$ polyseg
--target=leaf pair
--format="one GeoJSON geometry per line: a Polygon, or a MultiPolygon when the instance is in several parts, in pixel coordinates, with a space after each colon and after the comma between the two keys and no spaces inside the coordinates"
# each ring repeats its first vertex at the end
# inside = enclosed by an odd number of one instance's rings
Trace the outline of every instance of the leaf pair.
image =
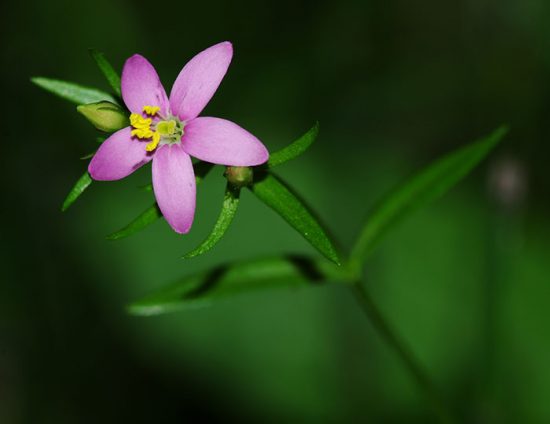
{"type": "MultiPolygon", "coordinates": [[[[500,127],[488,136],[449,154],[436,161],[399,186],[373,209],[365,223],[348,259],[341,268],[325,261],[317,261],[311,258],[286,256],[273,259],[260,259],[222,265],[214,270],[185,277],[166,288],[158,291],[130,305],[127,310],[133,315],[155,315],[172,311],[209,305],[216,301],[239,293],[271,287],[280,287],[303,286],[330,282],[337,283],[352,283],[356,282],[365,260],[377,244],[396,224],[414,211],[447,192],[485,158],[492,149],[501,141],[508,131],[507,127],[500,127]]],[[[267,185],[277,181],[277,177],[269,176],[267,185]]],[[[263,188],[260,181],[260,193],[263,188]]],[[[288,207],[280,205],[276,208],[288,207]]]]}

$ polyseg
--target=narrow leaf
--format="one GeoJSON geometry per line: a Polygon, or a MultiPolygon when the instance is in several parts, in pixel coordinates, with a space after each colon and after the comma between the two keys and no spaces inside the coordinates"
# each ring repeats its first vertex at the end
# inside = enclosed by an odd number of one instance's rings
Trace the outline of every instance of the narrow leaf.
{"type": "Polygon", "coordinates": [[[352,261],[356,263],[362,263],[383,235],[399,221],[427,203],[444,194],[470,172],[501,140],[508,133],[508,128],[503,126],[499,128],[488,136],[455,151],[437,160],[404,183],[386,197],[371,213],[363,227],[351,254],[352,261]]]}
{"type": "Polygon", "coordinates": [[[83,86],[70,82],[59,80],[40,77],[35,77],[30,80],[38,86],[62,98],[79,105],[97,102],[105,100],[115,103],[119,102],[109,94],[97,89],[83,86]]]}
{"type": "Polygon", "coordinates": [[[255,181],[250,190],[261,200],[275,211],[307,240],[314,247],[327,258],[339,265],[338,255],[329,237],[321,225],[297,194],[293,192],[277,177],[269,173],[265,173],[259,180],[255,181]]]}
{"type": "Polygon", "coordinates": [[[90,49],[89,51],[92,57],[107,80],[111,87],[118,96],[121,96],[121,82],[120,77],[109,62],[105,57],[104,53],[100,52],[95,49],[90,49]]]}
{"type": "Polygon", "coordinates": [[[328,282],[350,283],[354,281],[345,269],[335,266],[329,262],[301,256],[288,256],[278,258],[250,260],[236,263],[226,264],[204,272],[184,277],[173,284],[147,296],[129,305],[127,309],[130,314],[147,316],[156,315],[181,310],[209,306],[216,302],[242,293],[269,288],[280,288],[303,287],[321,284],[328,282]]]}
{"type": "Polygon", "coordinates": [[[162,217],[162,214],[156,203],[155,203],[144,211],[136,218],[126,226],[120,230],[107,236],[107,240],[117,240],[131,235],[143,229],[154,222],[158,219],[162,217]]]}
{"type": "Polygon", "coordinates": [[[240,188],[235,188],[228,182],[226,189],[221,211],[210,235],[197,247],[183,256],[183,258],[191,258],[206,253],[222,239],[233,220],[238,208],[240,193],[240,188]]]}
{"type": "Polygon", "coordinates": [[[272,168],[295,158],[301,155],[308,149],[318,136],[319,128],[319,124],[317,121],[314,126],[307,132],[288,146],[276,152],[271,154],[267,164],[267,168],[272,168]]]}
{"type": "MultiPolygon", "coordinates": [[[[125,227],[107,236],[107,239],[112,240],[117,240],[131,235],[145,228],[163,216],[156,202],[143,212],[125,227]]],[[[213,167],[213,164],[205,162],[197,162],[194,166],[196,184],[199,184],[206,176],[213,167]]],[[[151,183],[140,188],[146,191],[152,191],[153,189],[151,183]]]]}
{"type": "Polygon", "coordinates": [[[92,180],[87,170],[78,180],[73,187],[63,202],[61,210],[64,212],[68,209],[92,182],[92,180]]]}

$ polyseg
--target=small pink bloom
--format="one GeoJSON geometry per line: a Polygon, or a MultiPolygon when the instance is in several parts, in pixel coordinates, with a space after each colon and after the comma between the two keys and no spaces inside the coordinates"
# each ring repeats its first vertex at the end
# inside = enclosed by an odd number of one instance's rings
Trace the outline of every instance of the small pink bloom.
{"type": "Polygon", "coordinates": [[[191,59],[184,67],[177,78],[168,97],[153,66],[142,56],[136,54],[127,60],[124,66],[121,80],[122,98],[131,113],[131,126],[118,131],[110,136],[100,147],[90,163],[89,172],[94,180],[117,180],[127,176],[152,159],[152,179],[155,196],[160,209],[170,226],[178,233],[188,233],[194,219],[196,190],[194,173],[190,155],[204,161],[227,166],[254,166],[266,162],[269,156],[267,149],[257,138],[233,122],[219,118],[198,116],[213,96],[225,74],[231,61],[233,52],[231,42],[222,42],[203,51],[191,59]]]}

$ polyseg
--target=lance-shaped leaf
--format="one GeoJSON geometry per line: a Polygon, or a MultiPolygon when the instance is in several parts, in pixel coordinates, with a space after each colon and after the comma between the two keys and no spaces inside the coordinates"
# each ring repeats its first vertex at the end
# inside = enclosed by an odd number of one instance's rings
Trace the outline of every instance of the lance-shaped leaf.
{"type": "MultiPolygon", "coordinates": [[[[153,223],[160,218],[162,218],[162,214],[155,201],[155,203],[144,211],[136,218],[123,228],[107,236],[107,239],[112,240],[116,240],[127,237],[145,228],[153,223]]],[[[205,162],[199,162],[194,165],[195,178],[196,184],[199,184],[206,176],[213,167],[213,164],[205,162]]],[[[146,191],[152,191],[152,185],[149,184],[140,188],[146,191]]]]}
{"type": "Polygon", "coordinates": [[[92,180],[87,170],[77,181],[63,202],[61,210],[66,211],[86,189],[92,182],[92,180]]]}
{"type": "Polygon", "coordinates": [[[191,258],[205,253],[213,247],[222,239],[233,220],[238,208],[240,195],[240,188],[235,187],[230,183],[228,181],[226,188],[222,208],[212,231],[204,241],[197,247],[183,256],[183,258],[191,258]]]}
{"type": "Polygon", "coordinates": [[[114,97],[107,93],[97,89],[83,86],[75,83],[59,80],[40,77],[35,77],[30,80],[40,87],[60,97],[78,105],[98,102],[106,100],[117,104],[118,102],[114,97]]]}
{"type": "Polygon", "coordinates": [[[288,146],[278,151],[271,154],[266,166],[272,168],[295,158],[301,155],[308,149],[318,136],[319,128],[319,124],[317,121],[314,126],[307,132],[288,146]]]}
{"type": "Polygon", "coordinates": [[[120,77],[113,67],[105,57],[104,53],[100,52],[95,49],[89,49],[90,54],[114,91],[118,96],[121,96],[121,81],[120,77]]]}
{"type": "Polygon", "coordinates": [[[116,240],[127,237],[143,229],[162,217],[162,214],[156,202],[153,205],[149,207],[131,222],[122,229],[107,236],[107,240],[116,240]]]}
{"type": "Polygon", "coordinates": [[[255,175],[256,180],[250,188],[253,193],[261,200],[275,211],[297,231],[314,247],[327,258],[337,264],[339,264],[338,256],[331,240],[317,218],[313,214],[305,204],[303,200],[278,178],[274,175],[269,173],[255,175]]]}
{"type": "Polygon", "coordinates": [[[127,309],[130,314],[147,316],[161,314],[178,310],[209,306],[216,302],[241,293],[276,287],[285,288],[316,285],[328,282],[349,283],[355,281],[345,268],[335,266],[329,262],[322,260],[315,260],[308,257],[291,255],[279,258],[257,259],[223,265],[207,271],[185,277],[171,285],[147,296],[129,305],[127,309]]]}
{"type": "Polygon", "coordinates": [[[450,189],[472,170],[498,143],[508,132],[508,128],[503,126],[499,128],[488,136],[455,151],[437,160],[390,193],[370,214],[360,233],[351,255],[351,260],[357,264],[361,264],[384,234],[400,220],[415,210],[445,193],[450,189]]]}

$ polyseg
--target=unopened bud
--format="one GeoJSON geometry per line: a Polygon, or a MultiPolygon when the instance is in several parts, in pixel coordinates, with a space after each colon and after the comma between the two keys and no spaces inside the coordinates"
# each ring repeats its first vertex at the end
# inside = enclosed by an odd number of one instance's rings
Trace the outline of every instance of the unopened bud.
{"type": "Polygon", "coordinates": [[[129,120],[127,115],[123,109],[116,104],[106,101],[102,101],[100,102],[87,104],[78,106],[76,110],[80,113],[99,130],[107,132],[113,132],[123,128],[129,126],[129,120]]]}
{"type": "Polygon", "coordinates": [[[228,166],[224,174],[227,180],[232,184],[237,187],[242,187],[247,186],[251,184],[253,180],[253,169],[250,167],[244,167],[228,166]]]}

